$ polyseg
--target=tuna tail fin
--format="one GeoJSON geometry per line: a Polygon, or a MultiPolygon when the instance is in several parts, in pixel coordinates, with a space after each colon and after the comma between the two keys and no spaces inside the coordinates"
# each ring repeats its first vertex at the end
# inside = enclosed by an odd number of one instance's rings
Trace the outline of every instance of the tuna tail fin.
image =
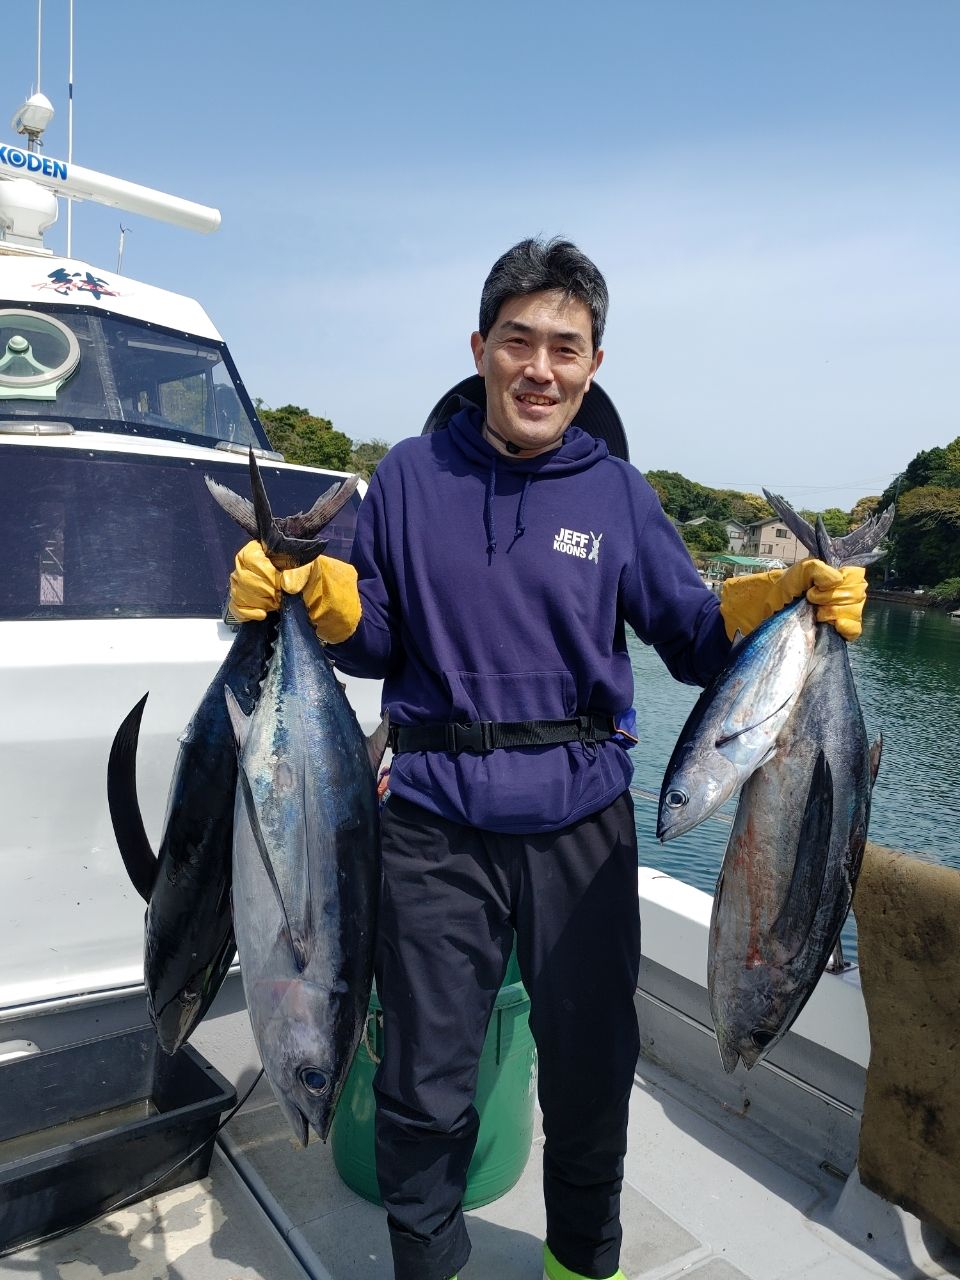
{"type": "Polygon", "coordinates": [[[322,552],[326,544],[315,536],[348,499],[356,487],[359,477],[354,475],[341,484],[331,497],[329,489],[309,511],[280,519],[274,518],[255,456],[251,447],[249,458],[250,477],[258,536],[267,555],[276,568],[282,570],[308,564],[322,552]]]}
{"type": "Polygon", "coordinates": [[[858,565],[865,566],[881,558],[886,552],[876,548],[888,532],[895,516],[895,507],[892,503],[882,512],[874,515],[847,535],[830,539],[824,529],[824,535],[827,539],[835,559],[830,562],[840,565],[858,565]]]}
{"type": "Polygon", "coordinates": [[[158,861],[151,847],[144,828],[136,790],[136,756],[141,718],[148,695],[146,693],[129,713],[118,728],[110,750],[107,771],[107,791],[108,805],[116,841],[128,875],[138,894],[149,903],[157,876],[158,861]]]}
{"type": "Polygon", "coordinates": [[[204,477],[208,489],[218,504],[251,537],[260,540],[266,553],[277,568],[282,570],[307,564],[321,554],[326,544],[316,536],[333,518],[355,491],[360,477],[353,475],[325,490],[309,510],[284,517],[274,517],[252,448],[249,459],[253,501],[242,497],[208,476],[204,477]]]}
{"type": "Polygon", "coordinates": [[[367,751],[373,773],[377,775],[388,742],[390,725],[389,720],[389,711],[383,713],[383,717],[380,724],[374,732],[366,738],[367,751]]]}
{"type": "Polygon", "coordinates": [[[819,551],[817,535],[813,527],[790,506],[782,496],[773,494],[764,488],[762,492],[765,499],[787,526],[790,531],[806,549],[814,555],[819,556],[819,551]]]}
{"type": "Polygon", "coordinates": [[[258,531],[255,511],[252,503],[247,499],[242,497],[226,486],[205,475],[204,480],[208,490],[219,506],[252,538],[258,538],[258,531]]]}
{"type": "Polygon", "coordinates": [[[822,896],[833,817],[833,780],[829,764],[821,749],[814,766],[798,838],[791,882],[782,906],[771,928],[771,933],[791,958],[799,952],[807,940],[822,896]]]}
{"type": "Polygon", "coordinates": [[[784,498],[762,489],[764,497],[791,531],[811,554],[833,566],[850,565],[866,566],[882,557],[886,553],[876,548],[892,525],[896,509],[892,504],[881,513],[874,515],[851,532],[841,537],[830,537],[820,516],[815,528],[794,511],[784,498]]]}

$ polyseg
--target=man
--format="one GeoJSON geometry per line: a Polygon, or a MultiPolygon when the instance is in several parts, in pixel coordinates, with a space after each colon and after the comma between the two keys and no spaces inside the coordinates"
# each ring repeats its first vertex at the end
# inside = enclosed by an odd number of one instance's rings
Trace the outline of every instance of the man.
{"type": "Polygon", "coordinates": [[[515,937],[539,1059],[539,1095],[544,1121],[545,1273],[549,1280],[619,1278],[619,1210],[628,1104],[639,1049],[634,1000],[640,957],[636,838],[629,784],[633,767],[615,723],[633,705],[627,622],[681,681],[704,685],[723,665],[736,631],[746,632],[791,599],[809,591],[850,635],[859,630],[864,574],[806,561],[785,573],[742,579],[723,603],[704,587],[684,546],[642,475],[572,424],[601,362],[608,290],[598,268],[570,242],[525,240],[498,259],[484,286],[472,352],[486,390],[486,412],[465,403],[442,430],[396,444],[376,470],[358,517],[351,567],[323,558],[306,569],[277,575],[254,542],[241,552],[232,582],[234,612],[252,618],[278,606],[280,590],[300,591],[320,637],[343,672],[381,678],[396,737],[389,801],[383,814],[383,880],[376,978],[384,1016],[384,1057],[375,1081],[377,1166],[398,1280],[449,1280],[471,1252],[460,1205],[478,1123],[472,1103],[483,1038],[515,937]]]}

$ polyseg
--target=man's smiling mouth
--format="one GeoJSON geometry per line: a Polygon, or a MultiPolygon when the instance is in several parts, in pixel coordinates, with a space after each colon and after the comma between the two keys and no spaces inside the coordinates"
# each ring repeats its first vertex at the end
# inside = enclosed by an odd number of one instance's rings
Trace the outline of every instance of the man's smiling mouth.
{"type": "Polygon", "coordinates": [[[554,405],[558,402],[553,398],[535,395],[531,393],[519,393],[516,398],[521,402],[539,406],[550,406],[554,405]]]}

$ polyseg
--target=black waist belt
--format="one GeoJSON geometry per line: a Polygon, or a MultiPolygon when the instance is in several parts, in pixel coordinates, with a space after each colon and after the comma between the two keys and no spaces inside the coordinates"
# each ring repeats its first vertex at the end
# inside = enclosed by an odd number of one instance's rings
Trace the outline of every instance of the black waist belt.
{"type": "Polygon", "coordinates": [[[485,721],[461,723],[439,723],[410,726],[392,725],[389,732],[389,744],[394,752],[437,751],[456,753],[467,751],[481,753],[504,747],[540,746],[574,742],[600,742],[613,738],[616,728],[613,717],[608,715],[584,715],[564,720],[530,720],[518,722],[499,722],[485,721]]]}

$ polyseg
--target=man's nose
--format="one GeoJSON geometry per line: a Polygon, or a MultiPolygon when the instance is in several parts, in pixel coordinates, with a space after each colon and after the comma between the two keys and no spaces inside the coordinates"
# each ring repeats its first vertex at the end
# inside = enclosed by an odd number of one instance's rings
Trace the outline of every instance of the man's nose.
{"type": "Polygon", "coordinates": [[[540,382],[549,382],[553,380],[552,368],[547,347],[538,347],[533,350],[524,371],[526,378],[540,382]]]}

